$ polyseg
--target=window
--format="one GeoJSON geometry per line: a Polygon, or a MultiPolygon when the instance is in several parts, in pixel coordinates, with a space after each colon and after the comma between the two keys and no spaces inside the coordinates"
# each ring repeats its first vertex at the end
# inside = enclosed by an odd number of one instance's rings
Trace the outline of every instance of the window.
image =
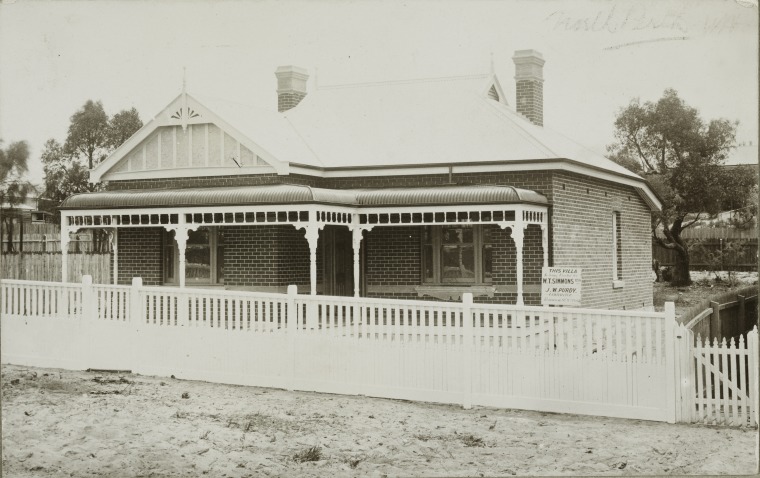
{"type": "Polygon", "coordinates": [[[422,278],[424,284],[477,284],[491,282],[492,274],[492,247],[489,229],[481,226],[455,225],[453,226],[428,226],[424,228],[422,249],[423,257],[423,265],[422,278]]]}
{"type": "MultiPolygon", "coordinates": [[[[224,233],[222,228],[210,227],[202,227],[195,231],[189,231],[185,252],[185,285],[201,285],[224,284],[223,262],[224,252],[224,233]]],[[[164,282],[168,284],[179,284],[178,275],[179,270],[177,245],[174,239],[174,230],[165,234],[164,247],[164,282]]]]}
{"type": "Polygon", "coordinates": [[[612,256],[613,280],[616,281],[622,281],[622,252],[621,227],[620,212],[614,211],[612,217],[612,233],[613,237],[612,248],[613,252],[612,256]]]}

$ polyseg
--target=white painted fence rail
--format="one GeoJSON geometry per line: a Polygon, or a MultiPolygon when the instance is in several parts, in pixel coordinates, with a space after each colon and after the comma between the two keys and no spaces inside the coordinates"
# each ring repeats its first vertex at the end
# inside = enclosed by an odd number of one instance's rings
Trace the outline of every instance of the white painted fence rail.
{"type": "Polygon", "coordinates": [[[676,368],[687,362],[676,358],[674,309],[670,303],[665,313],[474,304],[468,293],[462,303],[300,295],[292,285],[287,294],[280,294],[143,286],[138,277],[131,286],[93,285],[87,277],[81,284],[2,280],[2,362],[42,367],[124,369],[138,373],[226,383],[416,400],[634,418],[674,422],[681,407],[681,390],[676,394],[676,368]]]}

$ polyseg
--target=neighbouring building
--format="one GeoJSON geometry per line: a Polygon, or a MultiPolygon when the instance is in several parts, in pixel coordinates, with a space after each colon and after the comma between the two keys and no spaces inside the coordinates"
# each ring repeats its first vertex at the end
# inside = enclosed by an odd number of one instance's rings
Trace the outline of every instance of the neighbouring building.
{"type": "Polygon", "coordinates": [[[494,74],[330,86],[307,91],[308,71],[292,66],[277,68],[278,113],[244,105],[240,97],[224,101],[183,93],[91,172],[91,181],[107,181],[106,191],[72,196],[62,204],[63,229],[108,228],[115,231],[113,282],[128,284],[137,275],[147,284],[284,292],[289,283],[298,285],[300,293],[459,301],[463,292],[472,292],[476,302],[540,304],[541,267],[545,265],[582,268],[582,306],[613,308],[639,308],[652,306],[650,212],[661,207],[657,196],[641,177],[543,126],[543,57],[534,50],[515,51],[516,103],[512,108],[494,74]]]}

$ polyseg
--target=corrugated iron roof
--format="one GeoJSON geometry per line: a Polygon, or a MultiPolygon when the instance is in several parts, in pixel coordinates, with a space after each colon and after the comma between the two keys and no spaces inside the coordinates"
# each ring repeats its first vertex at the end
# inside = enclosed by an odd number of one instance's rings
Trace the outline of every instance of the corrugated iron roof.
{"type": "Polygon", "coordinates": [[[326,189],[301,185],[280,184],[272,185],[156,190],[138,190],[106,191],[74,195],[66,199],[60,209],[93,209],[212,206],[239,205],[312,204],[330,204],[350,206],[395,206],[481,204],[515,204],[519,203],[548,204],[547,199],[542,195],[533,191],[506,186],[490,185],[471,185],[461,186],[453,185],[417,188],[363,189],[326,189]]]}

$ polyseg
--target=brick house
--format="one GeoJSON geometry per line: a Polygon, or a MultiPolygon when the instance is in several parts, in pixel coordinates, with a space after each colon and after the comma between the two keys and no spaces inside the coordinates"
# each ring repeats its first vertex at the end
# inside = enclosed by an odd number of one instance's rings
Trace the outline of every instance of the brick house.
{"type": "Polygon", "coordinates": [[[308,72],[293,66],[277,68],[278,113],[183,92],[114,153],[91,171],[91,181],[106,181],[106,191],[69,197],[62,206],[64,230],[100,227],[113,231],[113,281],[125,285],[139,275],[147,285],[168,285],[284,292],[289,283],[313,294],[458,300],[463,292],[472,292],[476,302],[539,304],[542,265],[580,267],[583,275],[582,306],[635,309],[652,306],[650,212],[661,204],[644,179],[543,126],[543,57],[532,49],[515,52],[517,102],[511,108],[495,74],[313,88],[307,92],[308,72]]]}

